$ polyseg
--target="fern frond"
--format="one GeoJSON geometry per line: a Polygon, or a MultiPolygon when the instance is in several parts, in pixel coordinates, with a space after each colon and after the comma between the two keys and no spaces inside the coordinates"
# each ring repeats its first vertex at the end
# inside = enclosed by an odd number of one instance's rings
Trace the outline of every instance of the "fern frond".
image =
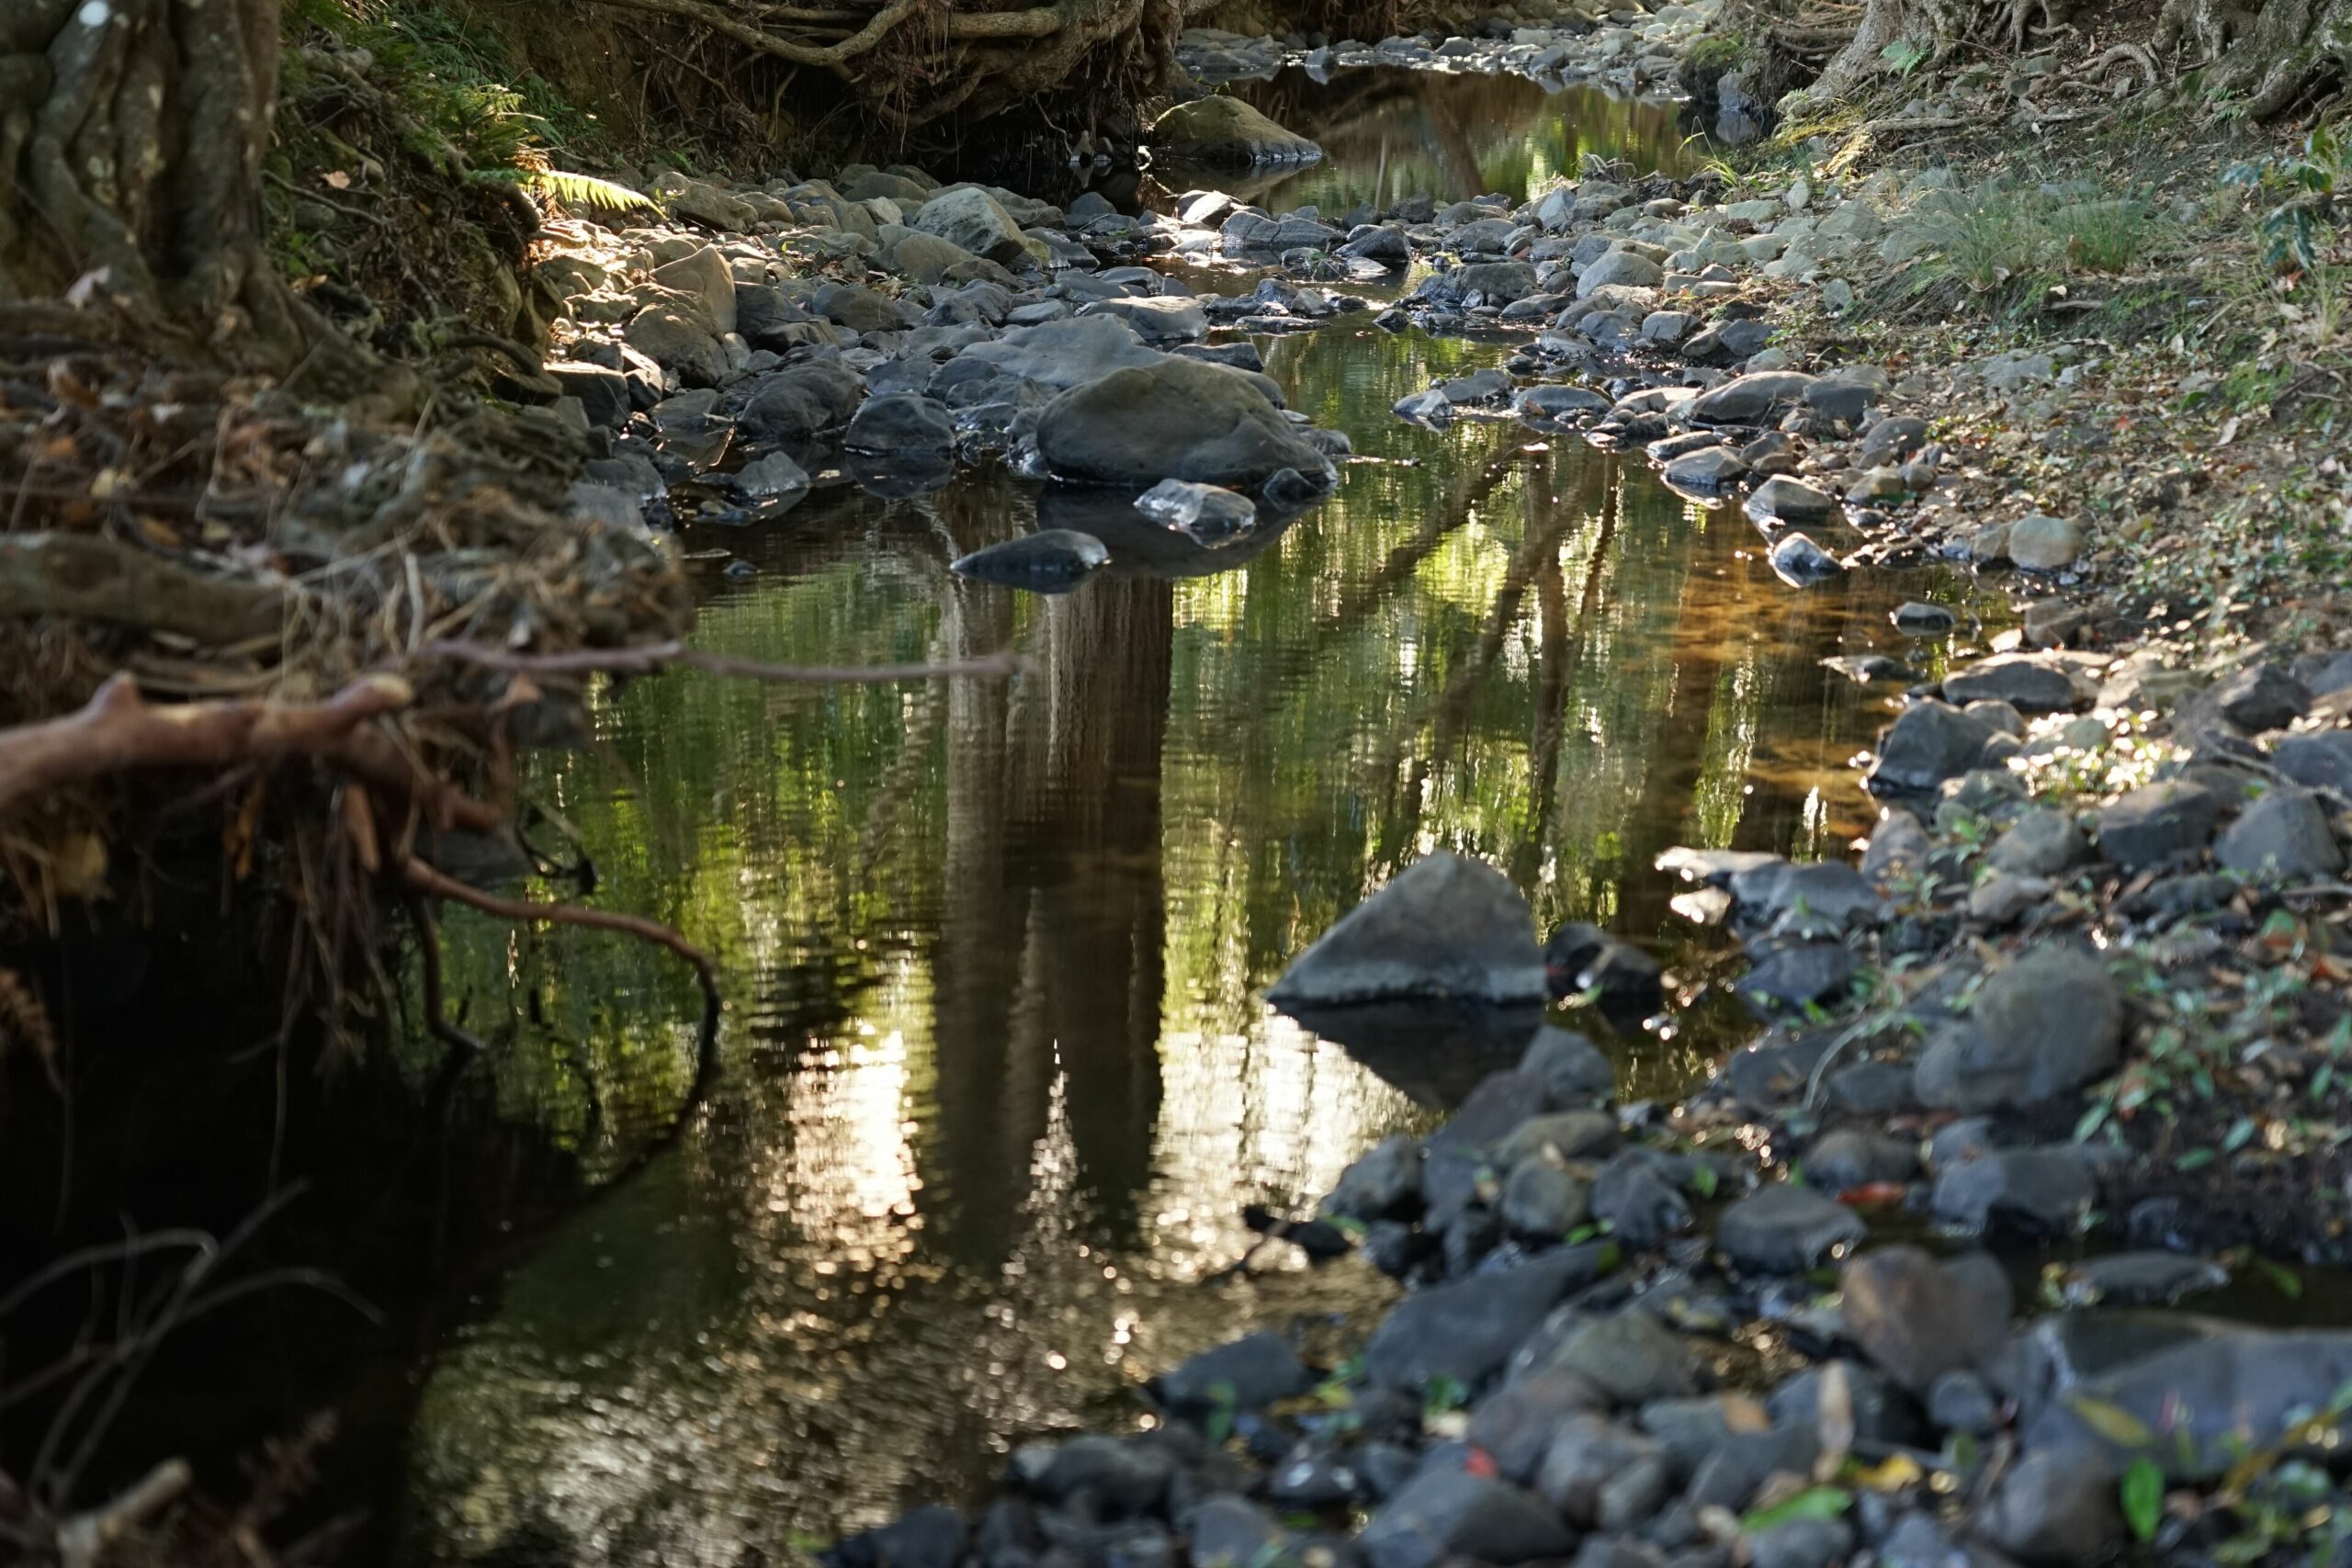
{"type": "Polygon", "coordinates": [[[521,182],[526,187],[570,205],[616,212],[626,212],[653,207],[651,199],[628,186],[586,175],[560,170],[525,171],[521,182]]]}

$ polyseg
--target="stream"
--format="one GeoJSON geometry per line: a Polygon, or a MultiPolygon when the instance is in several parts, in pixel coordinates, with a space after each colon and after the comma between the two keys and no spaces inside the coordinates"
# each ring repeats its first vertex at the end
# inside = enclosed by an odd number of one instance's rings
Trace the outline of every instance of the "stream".
{"type": "MultiPolygon", "coordinates": [[[[1204,1283],[1250,1246],[1243,1204],[1302,1210],[1373,1140],[1434,1118],[1430,1087],[1270,1012],[1261,996],[1294,954],[1406,861],[1446,846],[1503,866],[1544,922],[1590,919],[1657,952],[1690,1003],[1668,1030],[1601,1038],[1640,1091],[1671,1099],[1753,1029],[1707,982],[1731,949],[1650,865],[1670,845],[1834,854],[1876,817],[1848,761],[1889,717],[1888,697],[1822,667],[1825,657],[1906,650],[1888,617],[1906,599],[1951,604],[1964,649],[1985,634],[1965,576],[1859,571],[1801,592],[1776,578],[1748,522],[1667,491],[1644,462],[1487,418],[1430,433],[1391,415],[1396,398],[1504,358],[1508,346],[1380,331],[1361,312],[1260,346],[1291,405],[1355,442],[1336,495],[1284,528],[1220,552],[1170,548],[1149,525],[989,472],[915,500],[872,495],[836,477],[779,525],[688,531],[704,592],[697,643],[760,660],[843,665],[1022,654],[1019,678],[803,690],[672,677],[603,695],[593,750],[539,760],[532,785],[595,861],[601,903],[668,920],[720,956],[729,1004],[718,1093],[683,1137],[658,1146],[693,1074],[695,990],[666,955],[583,931],[526,932],[453,916],[445,932],[451,993],[501,1051],[495,1110],[620,1182],[537,1238],[419,1367],[386,1543],[399,1562],[760,1562],[924,1501],[972,1499],[1021,1436],[1131,1414],[1143,1378],[1254,1323],[1303,1327],[1330,1343],[1394,1289],[1359,1262],[1204,1283]],[[953,576],[950,560],[1036,526],[1101,533],[1115,565],[1069,595],[1042,598],[953,576]]],[[[1292,73],[1246,90],[1328,146],[1328,160],[1250,194],[1272,206],[1528,190],[1594,152],[1652,167],[1685,155],[1672,111],[1499,77],[1292,73]]],[[[1197,272],[1194,288],[1247,289],[1251,274],[1197,272]]]]}

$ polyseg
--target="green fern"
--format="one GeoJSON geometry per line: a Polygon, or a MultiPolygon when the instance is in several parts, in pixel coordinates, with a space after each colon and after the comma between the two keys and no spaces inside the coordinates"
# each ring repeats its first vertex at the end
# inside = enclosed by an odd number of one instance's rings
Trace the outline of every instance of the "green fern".
{"type": "Polygon", "coordinates": [[[495,168],[476,171],[477,178],[520,185],[526,189],[572,206],[614,212],[625,212],[653,208],[654,204],[647,196],[621,184],[574,172],[514,168],[495,168]]]}

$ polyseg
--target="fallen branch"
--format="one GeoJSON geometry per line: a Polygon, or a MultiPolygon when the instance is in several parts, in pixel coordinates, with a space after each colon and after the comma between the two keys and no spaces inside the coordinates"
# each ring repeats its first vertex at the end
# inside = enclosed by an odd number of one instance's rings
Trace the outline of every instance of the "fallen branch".
{"type": "Polygon", "coordinates": [[[197,572],[97,535],[31,534],[0,538],[0,616],[60,615],[176,635],[207,645],[223,645],[275,635],[282,628],[286,593],[275,585],[232,581],[197,572]]]}
{"type": "MultiPolygon", "coordinates": [[[[782,38],[703,0],[593,0],[611,7],[695,21],[759,51],[797,62],[824,66],[847,77],[851,62],[875,49],[900,24],[925,8],[925,0],[894,0],[873,16],[863,28],[829,45],[813,45],[782,38]]],[[[1049,37],[1064,25],[1058,7],[1047,6],[1009,12],[937,12],[930,18],[940,35],[950,40],[1049,37]]],[[[795,18],[804,26],[808,18],[795,18]]]]}
{"type": "Polygon", "coordinates": [[[719,676],[780,683],[839,684],[884,682],[946,677],[1000,677],[1019,674],[1025,661],[1011,654],[938,663],[839,667],[787,666],[714,654],[674,640],[629,648],[531,654],[476,643],[441,640],[421,643],[409,656],[412,660],[444,660],[519,675],[564,677],[600,673],[650,674],[683,666],[719,676]]]}

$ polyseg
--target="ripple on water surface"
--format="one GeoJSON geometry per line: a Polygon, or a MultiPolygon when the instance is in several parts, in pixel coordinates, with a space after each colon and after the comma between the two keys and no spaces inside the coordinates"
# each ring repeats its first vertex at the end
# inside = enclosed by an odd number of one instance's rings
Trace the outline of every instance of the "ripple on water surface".
{"type": "MultiPolygon", "coordinates": [[[[605,879],[600,901],[661,915],[721,953],[729,998],[723,1083],[704,1118],[628,1183],[557,1227],[429,1371],[412,1436],[401,1554],[408,1560],[734,1563],[876,1519],[911,1498],[975,1494],[1011,1438],[1125,1409],[1142,1377],[1257,1320],[1290,1323],[1375,1307],[1385,1287],[1359,1268],[1203,1284],[1247,1245],[1241,1203],[1306,1204],[1369,1142],[1431,1114],[1338,1046],[1267,1012],[1258,998],[1289,956],[1406,861],[1441,845],[1494,860],[1529,894],[1544,924],[1590,918],[1654,945],[1685,974],[1704,973],[1717,944],[1675,914],[1652,857],[1673,843],[1831,852],[1874,816],[1845,764],[1886,718],[1888,695],[1822,670],[1824,656],[1904,649],[1887,616],[1905,598],[1964,604],[1957,580],[1857,573],[1799,593],[1780,583],[1737,513],[1690,507],[1634,465],[1506,423],[1422,432],[1389,416],[1396,397],[1502,357],[1497,346],[1378,332],[1362,315],[1261,346],[1293,405],[1357,442],[1336,496],[1283,530],[1214,557],[1138,556],[1051,600],[954,577],[948,561],[1064,515],[1033,486],[974,474],[919,501],[825,491],[768,531],[723,540],[761,569],[748,582],[710,578],[697,640],[714,650],[790,663],[888,662],[1022,652],[1032,663],[1019,679],[805,691],[673,677],[601,697],[598,750],[543,764],[537,787],[580,831],[605,879]]],[[[694,992],[659,956],[582,932],[521,935],[451,919],[451,980],[480,1010],[518,998],[500,1110],[577,1147],[590,1170],[616,1167],[662,1128],[690,1077],[694,992]]],[[[1619,1044],[1638,1089],[1670,1093],[1736,1037],[1729,1020],[1701,1013],[1676,1038],[1619,1044]]]]}

